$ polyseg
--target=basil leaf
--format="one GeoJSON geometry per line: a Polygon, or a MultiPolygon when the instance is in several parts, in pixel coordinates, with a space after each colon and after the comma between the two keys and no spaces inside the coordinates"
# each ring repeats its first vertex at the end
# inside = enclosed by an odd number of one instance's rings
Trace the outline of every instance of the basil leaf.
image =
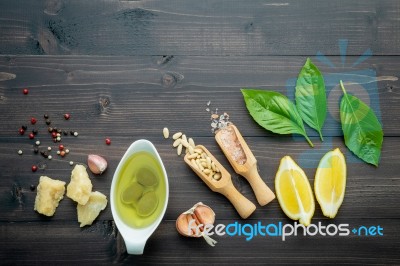
{"type": "Polygon", "coordinates": [[[321,130],[325,121],[327,108],[325,86],[323,76],[317,67],[311,62],[310,58],[307,58],[306,62],[300,72],[297,80],[295,93],[296,105],[300,115],[306,124],[318,131],[321,139],[323,142],[323,138],[321,130]]]}
{"type": "Polygon", "coordinates": [[[294,104],[285,96],[277,92],[252,89],[242,89],[242,94],[243,94],[247,109],[255,121],[264,128],[278,134],[290,134],[294,133],[303,135],[312,147],[314,146],[306,134],[303,122],[294,104]]]}
{"type": "Polygon", "coordinates": [[[357,97],[347,94],[342,81],[339,81],[344,94],[340,104],[340,115],[345,142],[346,146],[361,159],[368,163],[378,166],[380,158],[381,150],[383,139],[383,134],[382,127],[372,109],[359,99],[357,97]]]}

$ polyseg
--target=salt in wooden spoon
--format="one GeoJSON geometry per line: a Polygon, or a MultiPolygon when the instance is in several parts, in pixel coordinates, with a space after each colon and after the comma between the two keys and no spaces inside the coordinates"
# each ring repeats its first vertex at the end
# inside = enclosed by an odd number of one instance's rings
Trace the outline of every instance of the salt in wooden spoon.
{"type": "Polygon", "coordinates": [[[258,202],[262,207],[272,201],[275,197],[275,195],[269,187],[267,186],[258,173],[257,166],[257,161],[250,149],[237,128],[234,124],[230,123],[229,125],[218,130],[215,135],[215,138],[217,142],[227,158],[237,174],[239,174],[246,178],[250,184],[254,192],[258,202]]]}
{"type": "MultiPolygon", "coordinates": [[[[217,192],[225,196],[233,205],[241,217],[244,219],[248,218],[252,214],[256,208],[256,206],[239,192],[234,186],[231,179],[231,175],[229,173],[215,158],[205,147],[201,145],[197,145],[191,152],[191,150],[185,155],[184,160],[191,168],[207,185],[212,191],[217,192]],[[211,169],[216,169],[220,175],[215,175],[218,177],[214,179],[211,175],[212,173],[207,174],[201,168],[203,168],[195,161],[200,159],[202,153],[206,154],[202,157],[208,157],[215,167],[210,167],[212,172],[217,172],[211,169]],[[200,158],[197,158],[196,154],[200,154],[200,158]]],[[[208,159],[206,159],[206,164],[207,164],[208,159]]],[[[207,166],[204,169],[209,169],[207,166]]]]}

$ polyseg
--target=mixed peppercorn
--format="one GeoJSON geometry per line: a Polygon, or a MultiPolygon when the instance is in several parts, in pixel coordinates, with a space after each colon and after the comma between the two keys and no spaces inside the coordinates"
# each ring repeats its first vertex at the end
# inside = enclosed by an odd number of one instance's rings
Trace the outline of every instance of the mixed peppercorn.
{"type": "MultiPolygon", "coordinates": [[[[43,117],[47,126],[49,126],[47,130],[54,143],[61,142],[62,138],[62,135],[67,136],[69,135],[77,137],[79,132],[73,130],[67,131],[69,130],[62,130],[58,128],[51,125],[52,123],[48,114],[44,114],[43,117]]],[[[33,151],[35,154],[39,154],[43,157],[50,160],[54,158],[50,153],[52,149],[50,146],[46,148],[48,149],[41,148],[41,141],[37,139],[34,141],[33,151]]],[[[60,144],[57,151],[57,155],[64,157],[70,152],[64,145],[65,144],[60,144]]],[[[28,139],[35,139],[39,132],[35,127],[28,135],[28,139]]],[[[28,125],[22,125],[18,131],[20,135],[24,135],[28,129],[28,125]]],[[[35,117],[31,117],[30,120],[31,125],[36,125],[38,121],[35,117]]],[[[38,169],[38,165],[32,165],[31,170],[35,173],[38,169]]],[[[67,113],[63,115],[65,120],[70,120],[71,115],[67,113]]],[[[18,154],[21,155],[23,154],[23,150],[18,150],[18,154]]],[[[24,91],[28,89],[24,89],[23,92],[24,94],[28,94],[29,91],[24,91]]],[[[69,161],[70,165],[74,165],[72,161],[69,161]]]]}
{"type": "MultiPolygon", "coordinates": [[[[40,131],[36,128],[38,123],[38,119],[32,116],[29,121],[32,127],[35,127],[29,132],[28,137],[29,139],[34,140],[33,148],[32,149],[34,154],[40,154],[44,158],[50,160],[54,159],[51,153],[52,147],[43,148],[41,141],[37,137],[40,131]]],[[[44,122],[47,126],[47,130],[53,142],[57,143],[61,142],[63,137],[71,136],[78,137],[79,133],[77,131],[68,129],[69,130],[57,128],[52,121],[49,114],[45,113],[43,116],[44,122]]],[[[56,150],[57,156],[64,157],[71,152],[64,144],[59,144],[56,150]]],[[[28,125],[24,124],[18,130],[19,135],[23,136],[27,133],[28,129],[28,125]]],[[[36,165],[36,164],[31,166],[32,173],[38,170],[43,168],[40,164],[36,165]]],[[[62,117],[66,120],[71,120],[71,113],[64,113],[62,117]]],[[[25,95],[29,94],[29,88],[24,88],[21,92],[25,95]]],[[[111,139],[106,137],[105,142],[106,146],[111,144],[111,139]]],[[[23,150],[19,149],[17,153],[20,155],[23,155],[23,150]]],[[[70,166],[74,165],[74,161],[69,161],[70,166]]]]}

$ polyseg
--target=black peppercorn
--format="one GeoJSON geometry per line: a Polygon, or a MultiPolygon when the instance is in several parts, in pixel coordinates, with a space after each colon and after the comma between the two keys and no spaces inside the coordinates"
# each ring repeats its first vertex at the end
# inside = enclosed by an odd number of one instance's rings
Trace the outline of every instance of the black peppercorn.
{"type": "Polygon", "coordinates": [[[74,131],[70,131],[70,135],[74,135],[74,131]]]}
{"type": "Polygon", "coordinates": [[[45,123],[48,125],[52,124],[51,123],[51,120],[50,119],[46,119],[45,123]]]}
{"type": "Polygon", "coordinates": [[[57,133],[62,133],[62,130],[61,129],[57,129],[57,133]]]}
{"type": "Polygon", "coordinates": [[[47,130],[49,131],[49,133],[53,132],[53,128],[51,127],[50,126],[47,130]]]}
{"type": "Polygon", "coordinates": [[[30,186],[30,190],[33,191],[36,189],[36,186],[32,184],[30,186]]]}
{"type": "Polygon", "coordinates": [[[44,118],[47,119],[49,118],[49,115],[48,114],[44,114],[44,118]]]}
{"type": "Polygon", "coordinates": [[[53,132],[57,132],[58,128],[57,130],[57,127],[54,127],[53,130],[53,132]]]}
{"type": "Polygon", "coordinates": [[[36,155],[39,151],[40,150],[36,147],[35,146],[33,150],[36,155]]]}
{"type": "Polygon", "coordinates": [[[40,152],[41,154],[44,158],[48,158],[48,153],[46,151],[42,151],[40,152]]]}
{"type": "Polygon", "coordinates": [[[35,136],[36,135],[38,134],[38,130],[37,129],[33,129],[32,132],[35,136]]]}
{"type": "Polygon", "coordinates": [[[22,125],[22,127],[20,127],[24,130],[27,130],[27,126],[26,125],[22,125]]]}
{"type": "Polygon", "coordinates": [[[68,131],[63,131],[64,136],[65,135],[68,135],[68,131]]]}

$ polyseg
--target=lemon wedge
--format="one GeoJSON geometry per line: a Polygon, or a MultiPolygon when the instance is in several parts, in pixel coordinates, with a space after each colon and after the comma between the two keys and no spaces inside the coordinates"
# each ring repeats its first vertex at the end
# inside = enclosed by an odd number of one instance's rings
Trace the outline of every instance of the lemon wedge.
{"type": "Polygon", "coordinates": [[[338,148],[325,154],[320,161],[317,169],[314,183],[314,187],[316,198],[318,202],[321,207],[323,213],[326,217],[333,218],[335,217],[343,201],[345,192],[346,180],[346,164],[344,156],[338,148]]]}
{"type": "Polygon", "coordinates": [[[275,187],[278,200],[281,207],[285,214],[290,218],[294,220],[298,220],[302,225],[308,226],[310,223],[315,210],[315,205],[314,196],[309,181],[304,172],[290,156],[286,156],[281,159],[280,165],[275,180],[275,187]]]}

